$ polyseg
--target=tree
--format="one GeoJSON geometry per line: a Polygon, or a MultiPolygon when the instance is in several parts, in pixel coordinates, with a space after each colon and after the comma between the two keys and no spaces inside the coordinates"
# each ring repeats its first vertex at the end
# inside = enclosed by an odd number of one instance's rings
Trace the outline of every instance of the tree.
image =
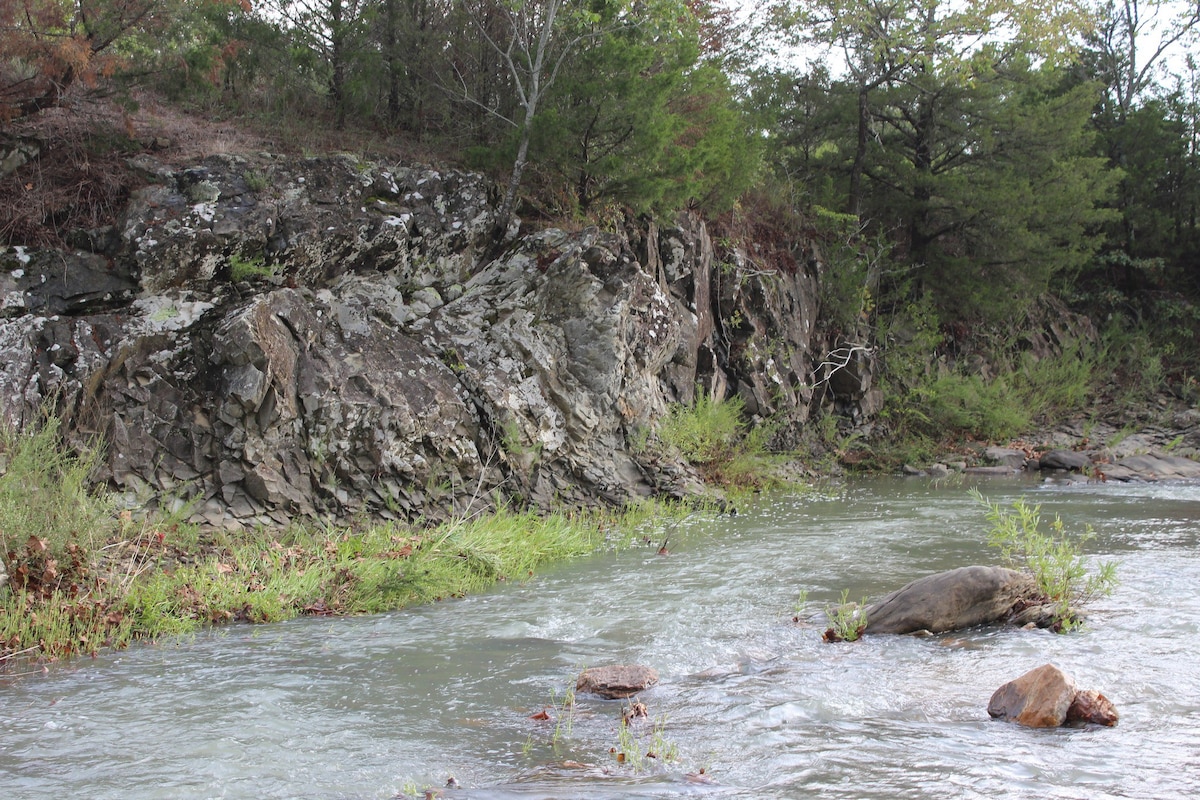
{"type": "Polygon", "coordinates": [[[852,131],[841,130],[823,145],[825,164],[847,177],[842,208],[892,236],[895,257],[906,261],[917,279],[916,288],[932,292],[942,311],[961,316],[995,316],[1021,312],[1023,301],[1045,290],[1053,274],[1076,267],[1097,244],[1089,228],[1100,220],[1094,207],[1111,186],[1100,161],[1088,158],[1086,126],[1095,95],[1094,85],[1060,93],[1054,86],[1052,66],[1070,53],[1070,34],[1085,27],[1087,18],[1079,5],[1048,2],[1020,4],[988,0],[959,3],[916,0],[825,0],[801,15],[817,41],[839,46],[849,66],[831,88],[842,108],[852,108],[852,131]],[[1047,65],[1038,70],[1031,66],[1036,58],[1047,65]]]}
{"type": "Polygon", "coordinates": [[[297,45],[310,49],[322,63],[326,71],[330,104],[335,116],[335,123],[338,129],[345,128],[349,107],[348,85],[365,49],[366,15],[369,0],[267,0],[269,7],[288,26],[297,45]]]}
{"type": "MultiPolygon", "coordinates": [[[[497,231],[506,230],[512,218],[520,185],[529,161],[529,146],[540,107],[557,79],[564,62],[581,43],[600,37],[605,29],[601,24],[605,18],[584,0],[462,0],[475,31],[499,58],[515,102],[512,113],[507,113],[501,104],[472,91],[465,74],[455,65],[462,99],[479,107],[511,126],[517,132],[517,147],[503,199],[497,214],[497,231]],[[499,18],[500,25],[492,25],[493,15],[499,18]]],[[[620,4],[601,2],[597,4],[611,20],[622,10],[620,4]]]]}
{"type": "Polygon", "coordinates": [[[127,61],[118,51],[118,45],[127,39],[148,34],[164,25],[167,0],[6,0],[0,7],[0,122],[35,114],[58,104],[65,92],[78,82],[92,87],[99,81],[116,73],[127,61]]]}
{"type": "Polygon", "coordinates": [[[1122,124],[1140,99],[1156,82],[1165,59],[1174,51],[1194,40],[1200,23],[1200,3],[1171,0],[1109,0],[1099,7],[1096,30],[1088,37],[1086,60],[1091,69],[1091,77],[1103,81],[1106,88],[1106,115],[1116,124],[1122,124]]]}
{"type": "MultiPolygon", "coordinates": [[[[1069,51],[1074,36],[1087,27],[1087,15],[1079,2],[1040,0],[1018,3],[1007,0],[970,0],[966,2],[944,2],[937,0],[808,0],[786,13],[794,38],[807,44],[839,50],[848,76],[846,82],[855,88],[857,123],[854,156],[849,169],[848,211],[857,214],[860,210],[863,188],[862,179],[872,126],[872,95],[880,90],[902,84],[918,87],[923,84],[971,83],[979,69],[989,70],[988,59],[1004,60],[1012,52],[1033,52],[1052,58],[1069,51]]],[[[932,96],[919,97],[914,124],[920,138],[937,122],[932,96]]]]}
{"type": "Polygon", "coordinates": [[[1195,41],[1200,28],[1200,4],[1157,0],[1110,0],[1100,6],[1097,26],[1080,58],[1083,78],[1101,81],[1105,89],[1094,119],[1104,153],[1126,175],[1118,190],[1115,206],[1121,215],[1119,223],[1110,229],[1114,244],[1134,259],[1176,255],[1184,227],[1179,216],[1174,216],[1175,234],[1168,235],[1173,220],[1161,217],[1166,196],[1182,199],[1183,189],[1198,176],[1184,174],[1193,165],[1189,126],[1181,115],[1186,107],[1181,75],[1175,88],[1163,83],[1165,67],[1170,59],[1185,60],[1191,73],[1191,58],[1181,59],[1181,51],[1195,41]]]}
{"type": "Polygon", "coordinates": [[[708,203],[713,207],[729,204],[754,175],[756,157],[749,125],[735,104],[729,80],[714,62],[702,58],[708,40],[694,7],[669,1],[642,5],[638,14],[610,22],[611,30],[579,47],[564,64],[558,83],[548,95],[544,112],[535,126],[532,146],[539,168],[551,172],[570,187],[577,207],[585,213],[598,201],[609,197],[643,211],[674,209],[689,203],[708,203]]]}

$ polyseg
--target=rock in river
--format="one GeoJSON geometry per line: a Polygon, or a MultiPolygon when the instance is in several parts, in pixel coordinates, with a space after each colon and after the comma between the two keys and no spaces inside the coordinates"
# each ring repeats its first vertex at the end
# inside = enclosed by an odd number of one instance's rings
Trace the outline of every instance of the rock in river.
{"type": "Polygon", "coordinates": [[[1017,605],[1036,598],[1038,594],[1036,584],[1031,576],[1006,568],[982,566],[968,566],[928,576],[914,581],[867,607],[867,633],[910,633],[924,630],[935,633],[955,630],[1008,620],[1017,605]]]}
{"type": "Polygon", "coordinates": [[[578,693],[594,694],[607,699],[617,699],[630,697],[656,684],[660,678],[653,668],[640,665],[614,665],[586,669],[579,676],[576,687],[578,693]]]}
{"type": "Polygon", "coordinates": [[[1052,664],[1045,664],[1001,686],[989,699],[988,712],[990,716],[1016,722],[1029,727],[1058,727],[1066,721],[1068,711],[1077,692],[1073,680],[1052,664]]]}
{"type": "Polygon", "coordinates": [[[988,705],[989,716],[1018,723],[1030,727],[1056,727],[1073,722],[1088,722],[1108,726],[1116,725],[1118,715],[1112,703],[1103,695],[1093,690],[1078,691],[1072,679],[1052,664],[1044,664],[1001,686],[992,696],[988,705]]]}

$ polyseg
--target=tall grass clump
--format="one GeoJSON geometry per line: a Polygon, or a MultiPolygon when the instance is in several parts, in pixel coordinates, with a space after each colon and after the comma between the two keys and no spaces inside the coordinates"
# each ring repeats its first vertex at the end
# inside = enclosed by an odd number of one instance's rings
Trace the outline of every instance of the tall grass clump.
{"type": "MultiPolygon", "coordinates": [[[[89,552],[106,540],[117,526],[111,499],[90,492],[88,478],[98,458],[96,449],[82,454],[71,453],[61,443],[59,419],[48,414],[37,428],[20,430],[10,425],[0,425],[0,456],[5,464],[0,480],[0,548],[19,566],[25,558],[37,554],[37,561],[65,559],[72,544],[89,552]]],[[[14,588],[23,585],[14,579],[14,588]]]]}
{"type": "Polygon", "coordinates": [[[1097,564],[1095,571],[1090,570],[1081,547],[1095,535],[1090,525],[1077,536],[1069,535],[1061,518],[1056,515],[1047,532],[1041,525],[1041,505],[1031,505],[1023,498],[1016,499],[1008,510],[988,499],[977,489],[971,489],[972,496],[987,509],[987,517],[992,526],[987,538],[988,544],[999,549],[1006,563],[1033,576],[1040,592],[1053,607],[1054,627],[1061,630],[1077,627],[1080,623],[1078,608],[1097,598],[1110,595],[1116,585],[1116,561],[1104,561],[1097,564]]]}
{"type": "Polygon", "coordinates": [[[114,590],[95,568],[98,550],[119,528],[111,499],[89,491],[88,477],[97,460],[96,449],[80,454],[72,453],[61,443],[59,419],[45,414],[39,425],[20,430],[8,425],[0,426],[0,453],[4,466],[0,479],[0,550],[9,572],[9,585],[0,599],[0,665],[14,653],[27,653],[34,657],[55,657],[81,652],[93,652],[128,635],[121,614],[113,612],[114,590]]]}
{"type": "Polygon", "coordinates": [[[774,482],[773,472],[774,464],[766,448],[773,430],[768,424],[750,428],[744,420],[744,402],[740,396],[723,399],[700,394],[692,405],[676,404],[660,424],[657,434],[663,445],[700,469],[705,478],[717,484],[735,488],[755,487],[774,482]]]}

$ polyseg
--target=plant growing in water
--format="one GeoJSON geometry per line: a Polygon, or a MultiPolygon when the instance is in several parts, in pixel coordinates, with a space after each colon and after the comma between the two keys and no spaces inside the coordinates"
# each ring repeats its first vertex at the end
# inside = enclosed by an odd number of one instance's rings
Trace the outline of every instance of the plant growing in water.
{"type": "Polygon", "coordinates": [[[648,769],[651,759],[663,764],[679,761],[678,746],[666,737],[666,716],[661,716],[656,719],[648,735],[640,737],[634,731],[638,719],[647,717],[648,713],[645,705],[635,699],[623,709],[618,731],[617,745],[611,749],[618,763],[624,764],[638,773],[648,769]]]}
{"type": "Polygon", "coordinates": [[[838,606],[826,606],[825,611],[831,627],[822,635],[825,642],[845,641],[850,642],[858,640],[866,629],[868,623],[865,597],[857,604],[848,601],[849,589],[844,589],[838,606]]]}
{"type": "Polygon", "coordinates": [[[975,487],[970,492],[974,498],[988,509],[987,517],[993,526],[987,537],[988,545],[999,548],[1006,563],[1032,574],[1039,590],[1053,607],[1054,629],[1061,631],[1078,627],[1082,623],[1076,609],[1096,598],[1110,595],[1116,585],[1116,561],[1104,561],[1099,563],[1095,572],[1090,573],[1081,546],[1096,535],[1089,524],[1083,533],[1073,538],[1066,532],[1064,522],[1056,515],[1048,533],[1041,529],[1041,504],[1030,505],[1023,497],[1012,502],[1010,511],[989,500],[975,487]]]}

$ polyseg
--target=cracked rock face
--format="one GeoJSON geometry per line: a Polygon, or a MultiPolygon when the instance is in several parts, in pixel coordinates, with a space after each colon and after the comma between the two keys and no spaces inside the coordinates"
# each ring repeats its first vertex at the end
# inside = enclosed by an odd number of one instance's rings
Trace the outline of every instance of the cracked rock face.
{"type": "Polygon", "coordinates": [[[619,502],[661,491],[685,494],[692,486],[687,468],[630,452],[628,441],[679,402],[691,402],[698,391],[743,394],[754,413],[801,422],[807,417],[816,284],[810,274],[764,276],[717,264],[705,226],[689,217],[667,230],[651,225],[618,233],[543,231],[494,246],[489,184],[467,173],[359,162],[349,157],[286,160],[221,156],[177,172],[149,162],[139,164],[154,182],[134,194],[122,223],[91,252],[0,251],[0,414],[18,426],[34,419],[40,406],[53,401],[74,441],[101,436],[106,454],[98,477],[134,505],[188,505],[196,518],[213,524],[270,524],[310,515],[438,519],[490,501],[496,493],[525,502],[619,502]]]}

